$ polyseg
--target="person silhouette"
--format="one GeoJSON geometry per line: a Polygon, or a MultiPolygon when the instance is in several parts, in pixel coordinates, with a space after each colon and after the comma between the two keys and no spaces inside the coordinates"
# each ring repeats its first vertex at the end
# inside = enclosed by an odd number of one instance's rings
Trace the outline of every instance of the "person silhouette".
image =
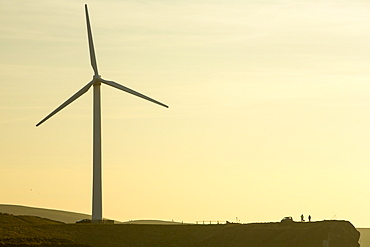
{"type": "Polygon", "coordinates": [[[302,213],[301,217],[301,221],[304,222],[305,220],[304,219],[304,215],[302,213]]]}
{"type": "Polygon", "coordinates": [[[311,222],[311,215],[309,215],[308,218],[309,222],[311,222]]]}

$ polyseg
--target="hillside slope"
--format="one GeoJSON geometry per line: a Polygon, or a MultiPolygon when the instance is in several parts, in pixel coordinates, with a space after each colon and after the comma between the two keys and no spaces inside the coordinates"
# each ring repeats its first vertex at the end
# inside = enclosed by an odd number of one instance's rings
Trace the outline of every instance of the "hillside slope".
{"type": "Polygon", "coordinates": [[[0,213],[6,213],[14,215],[23,215],[36,216],[66,223],[74,223],[79,220],[84,219],[91,219],[91,216],[87,214],[84,214],[59,210],[55,210],[49,209],[39,208],[24,206],[16,205],[0,204],[0,213]]]}

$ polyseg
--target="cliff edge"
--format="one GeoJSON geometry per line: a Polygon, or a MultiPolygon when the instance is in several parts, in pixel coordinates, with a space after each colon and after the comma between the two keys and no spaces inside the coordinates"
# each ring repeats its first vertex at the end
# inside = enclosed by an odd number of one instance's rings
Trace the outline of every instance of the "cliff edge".
{"type": "Polygon", "coordinates": [[[252,246],[275,247],[315,247],[359,247],[359,243],[360,234],[350,222],[346,221],[321,221],[319,222],[292,222],[270,223],[259,223],[240,225],[236,225],[233,227],[221,229],[216,235],[211,236],[198,246],[252,246]]]}

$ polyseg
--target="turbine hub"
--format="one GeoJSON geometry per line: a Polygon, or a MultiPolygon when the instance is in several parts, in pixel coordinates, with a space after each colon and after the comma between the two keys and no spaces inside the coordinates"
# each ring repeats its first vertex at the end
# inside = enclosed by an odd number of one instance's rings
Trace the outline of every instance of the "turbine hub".
{"type": "Polygon", "coordinates": [[[99,75],[94,75],[93,78],[93,85],[99,85],[102,83],[100,82],[101,76],[99,75]]]}

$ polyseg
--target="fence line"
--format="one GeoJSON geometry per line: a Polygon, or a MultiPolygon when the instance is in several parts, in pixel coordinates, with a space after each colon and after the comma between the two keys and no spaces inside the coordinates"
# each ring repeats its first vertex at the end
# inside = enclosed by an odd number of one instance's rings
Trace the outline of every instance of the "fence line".
{"type": "Polygon", "coordinates": [[[204,225],[209,224],[207,225],[214,224],[225,224],[230,222],[226,221],[222,221],[216,220],[218,221],[214,220],[203,220],[201,221],[196,221],[196,224],[202,224],[204,225]]]}

